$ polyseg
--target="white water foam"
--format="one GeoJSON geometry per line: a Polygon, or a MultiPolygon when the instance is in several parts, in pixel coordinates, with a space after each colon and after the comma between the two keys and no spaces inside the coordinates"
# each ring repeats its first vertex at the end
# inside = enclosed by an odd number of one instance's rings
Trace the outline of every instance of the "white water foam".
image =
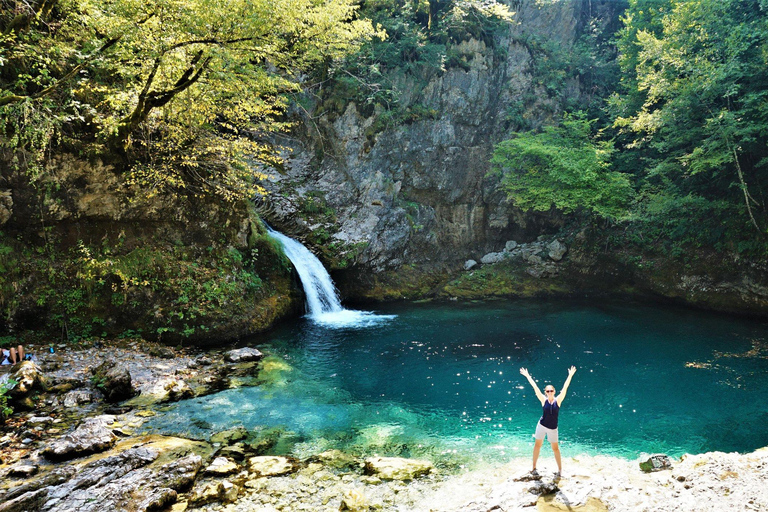
{"type": "Polygon", "coordinates": [[[304,288],[309,318],[323,327],[336,328],[356,328],[373,326],[392,319],[397,315],[379,315],[369,312],[344,309],[341,304],[338,293],[330,276],[318,258],[299,242],[267,226],[267,230],[271,236],[280,242],[286,255],[294,265],[304,288]]]}

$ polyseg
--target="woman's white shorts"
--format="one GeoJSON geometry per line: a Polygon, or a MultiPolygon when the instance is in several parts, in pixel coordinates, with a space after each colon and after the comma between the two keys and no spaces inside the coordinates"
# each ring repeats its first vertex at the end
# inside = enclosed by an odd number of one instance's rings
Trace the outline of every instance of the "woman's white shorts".
{"type": "Polygon", "coordinates": [[[546,437],[550,443],[558,443],[558,429],[550,429],[544,426],[540,423],[538,423],[534,434],[535,439],[542,440],[546,437]]]}

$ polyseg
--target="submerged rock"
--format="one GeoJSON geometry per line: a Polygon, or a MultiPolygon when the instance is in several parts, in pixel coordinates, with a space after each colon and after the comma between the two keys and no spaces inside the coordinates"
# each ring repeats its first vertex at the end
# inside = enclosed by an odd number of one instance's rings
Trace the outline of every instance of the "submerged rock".
{"type": "Polygon", "coordinates": [[[425,460],[411,459],[392,457],[373,457],[365,460],[365,472],[369,475],[375,475],[384,480],[411,480],[415,478],[429,473],[433,468],[432,462],[425,460]]]}
{"type": "Polygon", "coordinates": [[[43,455],[50,460],[67,460],[90,454],[104,451],[110,448],[115,444],[117,437],[107,425],[113,422],[114,418],[110,417],[87,418],[76,430],[53,442],[44,448],[43,455]]]}
{"type": "Polygon", "coordinates": [[[247,430],[241,426],[240,426],[224,431],[218,432],[212,435],[210,439],[211,443],[218,443],[224,445],[231,445],[239,441],[241,441],[247,438],[249,434],[247,430]]]}

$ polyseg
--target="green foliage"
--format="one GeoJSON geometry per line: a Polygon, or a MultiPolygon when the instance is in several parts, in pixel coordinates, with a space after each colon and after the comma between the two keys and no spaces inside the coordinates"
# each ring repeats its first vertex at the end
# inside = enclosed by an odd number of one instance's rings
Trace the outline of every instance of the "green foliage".
{"type": "Polygon", "coordinates": [[[269,276],[284,274],[287,263],[267,236],[257,232],[250,238],[248,248],[236,249],[225,240],[207,247],[189,246],[157,242],[128,247],[123,239],[113,240],[106,239],[97,245],[81,243],[70,249],[53,248],[42,254],[21,242],[0,238],[2,245],[16,247],[0,259],[0,265],[12,270],[0,275],[0,311],[4,319],[11,319],[21,305],[25,310],[33,306],[49,329],[48,334],[57,334],[70,341],[123,332],[123,336],[136,335],[141,328],[150,334],[172,333],[181,336],[191,336],[224,321],[223,315],[248,310],[254,302],[273,293],[272,288],[263,280],[269,276]]]}
{"type": "Polygon", "coordinates": [[[5,381],[0,383],[0,421],[4,422],[5,420],[13,414],[13,408],[8,405],[8,398],[7,393],[15,387],[17,383],[14,379],[8,379],[5,381]]]}
{"type": "Polygon", "coordinates": [[[623,94],[612,97],[610,105],[623,155],[616,162],[624,169],[633,169],[641,188],[654,191],[638,206],[637,217],[652,231],[664,226],[663,236],[692,244],[711,243],[713,247],[758,255],[768,253],[768,206],[765,199],[768,176],[768,76],[765,72],[768,52],[768,21],[765,3],[758,0],[725,0],[716,2],[699,0],[633,0],[624,18],[625,27],[619,34],[618,44],[621,52],[623,94]]]}
{"type": "Polygon", "coordinates": [[[149,193],[165,188],[197,195],[215,194],[226,200],[246,198],[261,191],[251,169],[254,160],[266,166],[277,165],[280,160],[265,135],[288,128],[282,119],[287,95],[300,89],[300,77],[315,66],[335,62],[377,33],[370,21],[356,17],[357,6],[350,0],[235,0],[223,3],[206,0],[173,0],[160,2],[129,0],[101,1],[89,0],[5,0],[0,18],[0,150],[3,158],[35,179],[42,171],[49,150],[73,145],[82,151],[84,142],[92,144],[91,150],[101,154],[123,154],[133,169],[132,181],[149,193]]]}
{"type": "Polygon", "coordinates": [[[324,83],[320,92],[325,106],[339,113],[350,100],[373,113],[373,106],[383,107],[384,112],[393,111],[392,117],[401,116],[399,101],[401,94],[396,84],[403,74],[423,85],[431,77],[453,67],[468,68],[467,56],[458,53],[457,44],[470,39],[482,40],[489,48],[498,49],[498,36],[508,30],[513,14],[508,8],[495,1],[459,0],[437,1],[375,0],[363,4],[360,13],[386,32],[386,38],[373,38],[365,42],[358,51],[333,66],[329,66],[319,78],[324,83]]]}
{"type": "Polygon", "coordinates": [[[514,203],[524,210],[546,211],[554,207],[566,213],[581,209],[586,209],[602,217],[615,219],[624,215],[633,190],[627,175],[609,170],[609,161],[613,149],[609,142],[597,140],[591,135],[591,123],[583,113],[565,114],[561,126],[549,126],[539,133],[527,132],[514,134],[514,138],[500,143],[496,146],[492,160],[493,167],[502,177],[502,186],[514,203]]]}

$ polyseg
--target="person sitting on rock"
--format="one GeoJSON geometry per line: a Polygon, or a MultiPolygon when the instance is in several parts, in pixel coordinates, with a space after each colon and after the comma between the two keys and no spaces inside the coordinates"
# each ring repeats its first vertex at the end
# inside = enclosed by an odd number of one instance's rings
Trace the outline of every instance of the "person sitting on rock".
{"type": "Polygon", "coordinates": [[[19,363],[25,359],[25,355],[24,350],[22,345],[15,348],[11,346],[10,350],[2,349],[2,355],[3,359],[1,364],[6,365],[19,363]]]}

